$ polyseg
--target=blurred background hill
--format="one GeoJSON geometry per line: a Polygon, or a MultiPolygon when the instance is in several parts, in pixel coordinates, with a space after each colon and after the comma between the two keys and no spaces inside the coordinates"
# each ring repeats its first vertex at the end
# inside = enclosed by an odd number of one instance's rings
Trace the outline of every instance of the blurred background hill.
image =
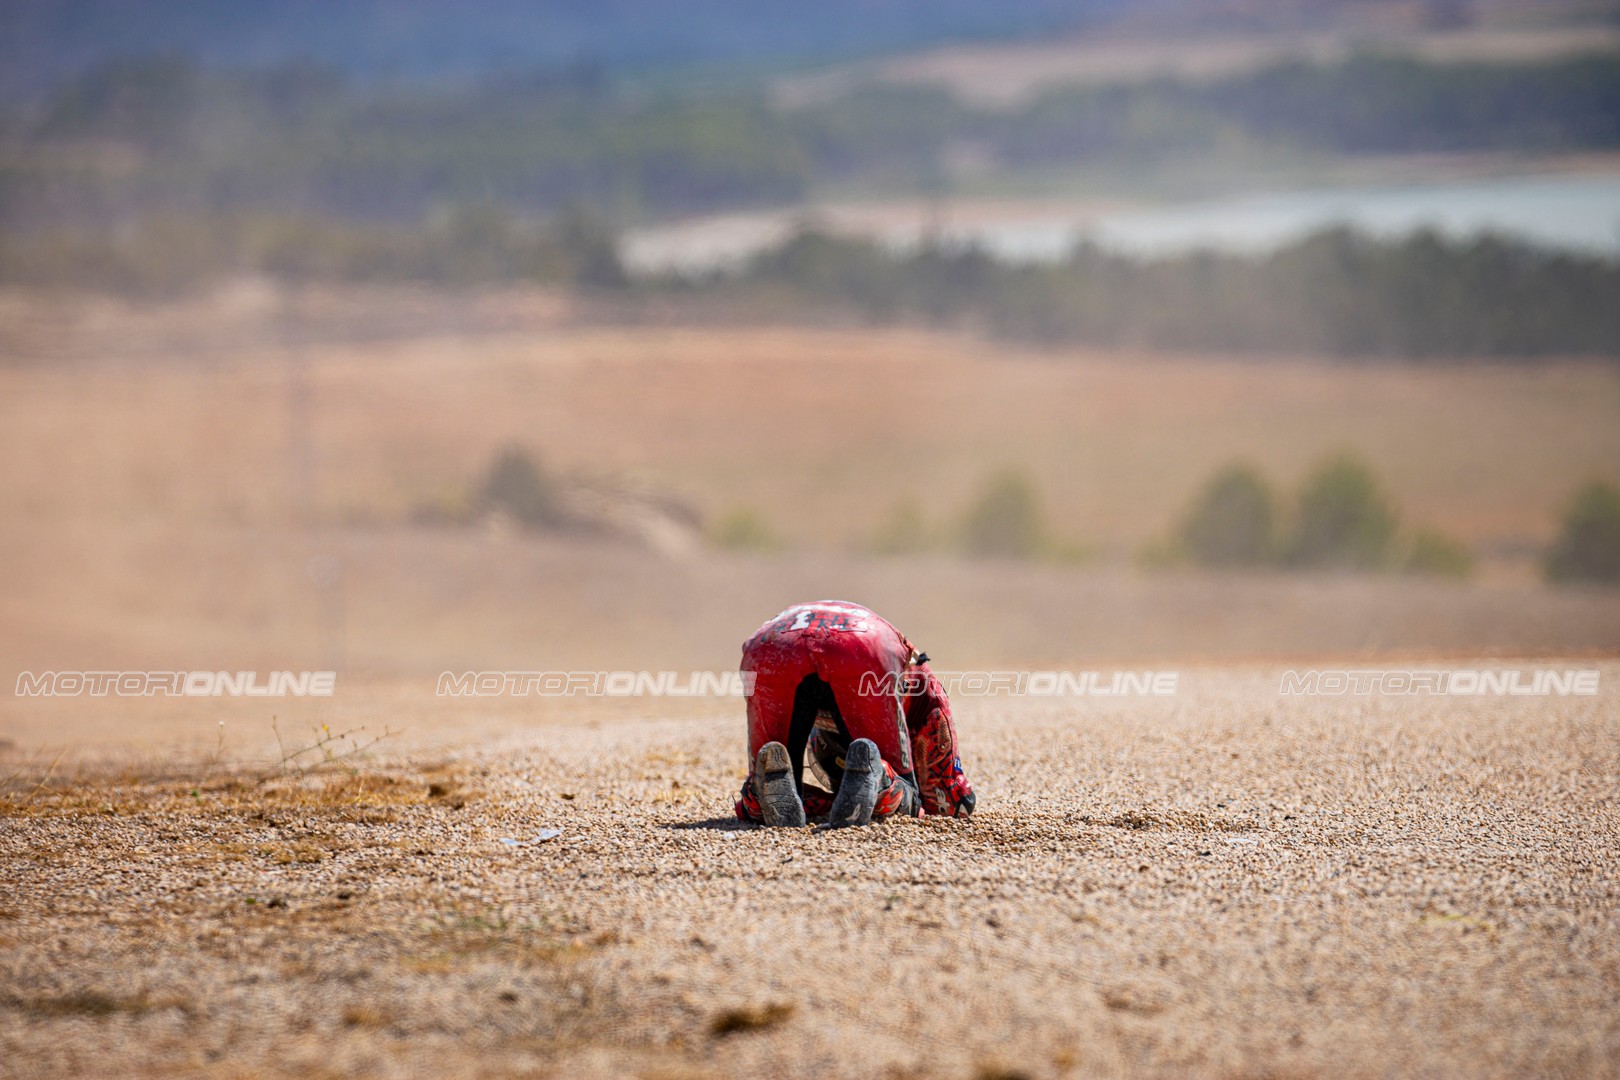
{"type": "MultiPolygon", "coordinates": [[[[1109,72],[1143,55],[1144,46],[1261,35],[1280,47],[1291,36],[1325,34],[1373,40],[1481,28],[1528,33],[1599,25],[1614,14],[1606,0],[1011,0],[989,5],[965,0],[834,0],[809,6],[782,0],[695,0],[677,7],[626,0],[461,0],[360,0],[336,5],[300,0],[254,3],[247,0],[12,0],[0,14],[0,44],[6,60],[0,90],[9,96],[39,94],[105,61],[145,54],[178,53],[211,67],[266,67],[309,61],[364,80],[451,80],[587,63],[630,73],[769,71],[949,47],[992,48],[1010,43],[1067,41],[1070,48],[1111,36],[1133,44],[1110,50],[1109,72]]],[[[1523,48],[1498,39],[1496,50],[1523,48]]]]}
{"type": "Polygon", "coordinates": [[[813,5],[708,1],[675,9],[635,3],[443,4],[120,4],[83,1],[10,3],[0,15],[0,213],[11,229],[164,212],[292,213],[409,220],[462,204],[496,204],[531,216],[587,204],[622,228],[671,215],[902,192],[937,200],[992,192],[1197,193],[1254,184],[1256,177],[1402,158],[1595,154],[1620,145],[1620,27],[1613,8],[1496,3],[1337,3],[1256,5],[1030,0],[998,5],[881,0],[813,5]],[[1024,77],[1018,92],[986,100],[995,65],[1024,77]]]}
{"type": "Polygon", "coordinates": [[[810,5],[783,0],[697,0],[677,5],[648,4],[634,0],[462,0],[361,0],[336,5],[302,0],[256,3],[247,0],[120,3],[116,0],[22,0],[7,4],[0,21],[8,61],[1,89],[8,93],[36,93],[107,60],[130,54],[179,52],[210,66],[271,66],[304,59],[364,79],[431,80],[466,78],[576,64],[599,65],[639,73],[723,66],[747,70],[827,61],[955,41],[1032,37],[1073,30],[1123,7],[1122,0],[1013,0],[989,5],[965,0],[838,0],[810,5]]]}

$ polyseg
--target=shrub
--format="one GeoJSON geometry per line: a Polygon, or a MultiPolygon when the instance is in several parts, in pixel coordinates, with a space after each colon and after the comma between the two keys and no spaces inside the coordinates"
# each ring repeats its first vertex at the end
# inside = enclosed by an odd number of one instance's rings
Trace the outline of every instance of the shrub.
{"type": "Polygon", "coordinates": [[[1461,541],[1433,529],[1422,529],[1413,534],[1403,561],[1403,568],[1406,572],[1452,578],[1466,578],[1472,574],[1476,560],[1471,549],[1461,541]]]}
{"type": "Polygon", "coordinates": [[[577,286],[590,289],[623,289],[629,284],[629,277],[618,253],[617,238],[607,224],[586,211],[576,208],[563,213],[547,230],[546,241],[556,249],[566,268],[562,278],[577,286]]]}
{"type": "Polygon", "coordinates": [[[1140,569],[1154,571],[1177,567],[1187,562],[1187,553],[1184,547],[1179,541],[1155,537],[1144,541],[1138,545],[1132,555],[1133,563],[1140,569]]]}
{"type": "Polygon", "coordinates": [[[715,545],[724,549],[742,551],[770,551],[782,546],[779,539],[760,513],[752,508],[744,507],[733,510],[719,519],[710,533],[715,545]]]}
{"type": "Polygon", "coordinates": [[[1025,474],[1015,469],[1007,469],[990,477],[963,521],[961,537],[963,549],[972,555],[1011,558],[1030,558],[1042,554],[1047,546],[1047,536],[1038,495],[1033,484],[1025,474]]]}
{"type": "Polygon", "coordinates": [[[1270,487],[1256,469],[1235,463],[1218,473],[1203,491],[1181,530],[1181,546],[1194,562],[1212,566],[1233,566],[1256,565],[1268,562],[1274,553],[1275,505],[1270,487]]]}
{"type": "Polygon", "coordinates": [[[1397,526],[1396,514],[1369,467],[1361,459],[1347,453],[1323,462],[1307,480],[1300,494],[1296,529],[1289,547],[1289,560],[1300,566],[1328,568],[1373,569],[1387,566],[1397,526]]]}
{"type": "Polygon", "coordinates": [[[926,549],[931,543],[930,533],[920,507],[915,499],[907,498],[895,504],[888,517],[872,536],[866,549],[875,555],[897,555],[913,553],[926,549]]]}
{"type": "Polygon", "coordinates": [[[501,451],[487,473],[480,502],[487,509],[504,511],[524,525],[542,527],[555,527],[565,522],[557,497],[554,483],[529,453],[518,447],[508,447],[501,451]]]}
{"type": "Polygon", "coordinates": [[[1560,536],[1546,557],[1545,572],[1550,581],[1620,582],[1620,491],[1610,484],[1594,481],[1580,490],[1565,513],[1560,536]]]}

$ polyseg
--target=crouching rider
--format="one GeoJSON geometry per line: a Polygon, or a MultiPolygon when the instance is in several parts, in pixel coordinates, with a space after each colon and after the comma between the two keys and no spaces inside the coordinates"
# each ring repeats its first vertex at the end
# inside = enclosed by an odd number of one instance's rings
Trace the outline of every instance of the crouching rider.
{"type": "Polygon", "coordinates": [[[825,818],[829,827],[863,825],[899,814],[966,817],[972,813],[976,799],[962,768],[948,698],[923,655],[886,620],[858,604],[821,600],[791,607],[765,623],[744,645],[741,671],[754,679],[747,703],[749,774],[736,807],[737,817],[770,826],[804,826],[809,818],[825,818]],[[803,771],[807,760],[825,788],[804,783],[803,771]]]}

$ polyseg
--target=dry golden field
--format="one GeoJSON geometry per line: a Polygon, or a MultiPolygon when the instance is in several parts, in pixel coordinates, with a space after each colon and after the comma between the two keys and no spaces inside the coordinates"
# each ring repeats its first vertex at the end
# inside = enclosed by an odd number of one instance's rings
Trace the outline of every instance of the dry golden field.
{"type": "MultiPolygon", "coordinates": [[[[952,665],[1351,654],[1609,653],[1620,646],[1620,610],[1611,591],[1543,587],[1535,563],[1571,490],[1591,476],[1620,480],[1620,373],[1604,363],[1412,368],[1034,351],[968,338],[899,330],[600,326],[550,297],[502,293],[456,300],[408,293],[289,296],[242,290],[218,299],[152,310],[101,302],[1,298],[7,332],[0,374],[0,495],[10,510],[0,522],[0,640],[10,671],[138,665],[311,667],[340,661],[353,677],[412,677],[441,668],[577,664],[729,668],[739,640],[767,614],[810,595],[856,596],[887,612],[952,665]],[[1132,554],[1169,531],[1207,475],[1234,458],[1250,459],[1289,486],[1320,456],[1347,447],[1366,455],[1411,521],[1454,532],[1482,554],[1477,581],[1138,571],[1132,554]],[[782,544],[777,551],[733,554],[687,539],[655,550],[634,543],[413,522],[417,509],[465,500],[500,446],[526,445],[553,471],[665,492],[713,521],[742,508],[756,513],[782,544]],[[1056,535],[1093,556],[1075,564],[976,562],[943,552],[899,558],[862,555],[864,544],[906,498],[918,501],[927,527],[948,534],[991,471],[1021,467],[1037,484],[1056,535]]],[[[51,723],[1,697],[8,722],[30,741],[51,723]]]]}
{"type": "Polygon", "coordinates": [[[1544,545],[1567,496],[1589,477],[1620,480],[1620,376],[1612,363],[1446,366],[1427,368],[1036,350],[959,336],[903,331],[598,326],[572,320],[560,301],[511,295],[451,301],[402,294],[340,302],[251,296],[152,314],[105,302],[40,310],[15,297],[0,300],[10,326],[0,343],[7,467],[0,482],[20,521],[177,521],[191,527],[276,525],[297,511],[297,475],[306,472],[317,525],[397,524],[415,504],[466,490],[502,444],[528,445],[556,470],[632,476],[689,500],[710,516],[752,506],[799,550],[840,551],[858,545],[901,499],[914,495],[941,524],[956,515],[990,471],[1010,464],[1031,472],[1059,530],[1116,556],[1165,531],[1216,467],[1248,458],[1288,486],[1322,455],[1347,447],[1363,453],[1387,480],[1409,518],[1449,529],[1495,557],[1544,545]]]}

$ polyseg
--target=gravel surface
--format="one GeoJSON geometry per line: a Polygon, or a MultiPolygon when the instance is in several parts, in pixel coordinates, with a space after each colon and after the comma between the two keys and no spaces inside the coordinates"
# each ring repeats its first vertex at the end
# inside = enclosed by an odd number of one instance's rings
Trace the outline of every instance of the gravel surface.
{"type": "Polygon", "coordinates": [[[512,736],[468,738],[300,777],[178,766],[39,782],[13,748],[0,820],[0,1077],[430,1075],[930,1077],[1085,1076],[1620,1076],[1620,664],[1605,662],[1596,698],[1278,697],[1276,671],[1200,672],[1173,699],[961,701],[965,760],[982,807],[973,821],[905,821],[830,833],[739,828],[729,810],[743,767],[741,707],[724,701],[673,720],[571,716],[512,736]]]}

